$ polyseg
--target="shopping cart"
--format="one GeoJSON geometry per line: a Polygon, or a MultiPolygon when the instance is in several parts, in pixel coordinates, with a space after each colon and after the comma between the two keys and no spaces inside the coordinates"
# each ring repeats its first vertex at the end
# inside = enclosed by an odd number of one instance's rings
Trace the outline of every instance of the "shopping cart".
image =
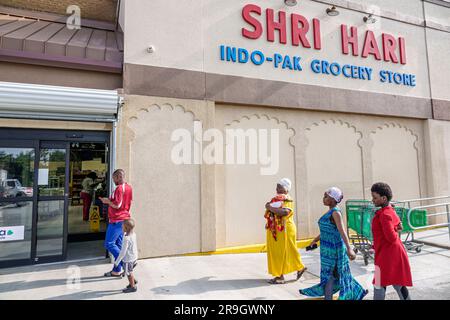
{"type": "MultiPolygon", "coordinates": [[[[365,265],[368,265],[369,259],[373,259],[373,253],[372,246],[373,238],[371,230],[371,224],[374,214],[379,208],[375,207],[370,200],[348,200],[346,203],[347,225],[347,231],[350,240],[354,248],[355,253],[361,252],[363,256],[365,265]],[[349,233],[351,228],[356,234],[349,233]]],[[[427,225],[427,211],[422,209],[415,209],[411,210],[405,201],[394,201],[392,204],[403,225],[403,229],[400,233],[406,233],[406,237],[403,242],[405,247],[408,251],[413,251],[420,252],[424,244],[414,242],[414,231],[411,226],[415,228],[419,227],[423,227],[427,225]],[[410,223],[408,223],[408,212],[410,211],[410,223]]]]}
{"type": "Polygon", "coordinates": [[[410,223],[408,223],[408,212],[410,209],[405,202],[393,202],[394,208],[397,214],[400,218],[402,222],[403,227],[402,234],[406,233],[406,237],[404,241],[405,248],[409,251],[415,251],[420,254],[422,248],[424,244],[422,243],[418,243],[414,241],[414,230],[410,227],[422,227],[427,226],[427,211],[424,209],[415,209],[411,210],[410,217],[410,223]]]}
{"type": "Polygon", "coordinates": [[[347,229],[347,234],[349,235],[349,239],[353,246],[355,253],[361,253],[363,256],[365,265],[368,265],[369,259],[373,259],[372,243],[373,239],[371,229],[371,222],[376,210],[371,201],[365,200],[348,200],[346,203],[347,229]],[[353,230],[354,233],[350,233],[350,229],[353,230]]]}

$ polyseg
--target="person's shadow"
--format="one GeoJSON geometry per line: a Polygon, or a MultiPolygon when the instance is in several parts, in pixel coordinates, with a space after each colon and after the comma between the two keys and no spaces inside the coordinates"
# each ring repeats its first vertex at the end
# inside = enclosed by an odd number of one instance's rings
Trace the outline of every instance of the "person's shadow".
{"type": "Polygon", "coordinates": [[[63,295],[56,296],[54,297],[46,298],[43,300],[80,300],[97,299],[102,297],[106,297],[118,294],[122,294],[122,290],[114,290],[98,291],[86,290],[63,295]]]}
{"type": "Polygon", "coordinates": [[[174,295],[194,295],[212,291],[235,290],[253,288],[270,286],[266,279],[243,279],[221,280],[210,280],[215,277],[208,276],[197,279],[192,279],[181,282],[173,286],[164,286],[156,287],[151,289],[155,294],[174,295]]]}
{"type": "MultiPolygon", "coordinates": [[[[38,289],[48,287],[66,285],[75,285],[69,282],[65,277],[60,279],[50,279],[30,281],[16,281],[7,283],[3,283],[0,287],[0,293],[19,291],[23,290],[38,289]]],[[[95,282],[114,281],[110,278],[107,278],[103,276],[94,276],[90,277],[81,277],[79,280],[79,284],[95,282]]],[[[114,279],[120,279],[119,277],[114,279]]]]}

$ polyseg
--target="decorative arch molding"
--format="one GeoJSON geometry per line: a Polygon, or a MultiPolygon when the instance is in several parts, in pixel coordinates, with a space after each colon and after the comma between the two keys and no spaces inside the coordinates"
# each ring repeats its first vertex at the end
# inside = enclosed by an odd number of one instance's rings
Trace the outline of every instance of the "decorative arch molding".
{"type": "Polygon", "coordinates": [[[339,124],[343,126],[345,126],[349,128],[353,128],[354,132],[358,133],[362,134],[361,133],[356,127],[356,126],[351,124],[350,122],[339,119],[322,119],[322,120],[312,123],[311,125],[305,128],[305,130],[310,131],[316,127],[320,126],[321,125],[325,125],[330,123],[335,124],[339,124]]]}
{"type": "MultiPolygon", "coordinates": [[[[325,125],[332,124],[336,125],[335,124],[343,126],[353,130],[353,132],[357,134],[359,136],[358,139],[358,145],[361,149],[362,148],[361,141],[364,137],[362,131],[358,130],[356,126],[347,121],[346,121],[339,119],[323,119],[321,120],[313,123],[309,126],[305,128],[305,132],[311,131],[318,127],[325,125]]],[[[306,142],[309,143],[309,141],[306,137],[306,142]]]]}
{"type": "Polygon", "coordinates": [[[183,106],[179,104],[174,105],[167,103],[162,104],[151,104],[150,106],[137,109],[133,114],[129,116],[127,123],[127,128],[131,130],[132,134],[132,141],[135,137],[135,132],[131,124],[136,121],[142,119],[142,115],[150,113],[152,110],[167,111],[177,112],[178,111],[192,116],[192,121],[199,121],[193,111],[187,109],[183,106]]]}
{"type": "Polygon", "coordinates": [[[255,114],[245,115],[241,116],[239,119],[230,121],[232,122],[225,123],[225,127],[229,127],[235,124],[243,123],[245,121],[249,121],[253,119],[261,120],[274,121],[279,125],[284,126],[289,132],[289,144],[294,147],[295,143],[294,139],[296,135],[296,132],[294,128],[289,125],[286,121],[280,119],[280,118],[266,114],[260,114],[255,113],[255,114]]]}
{"type": "Polygon", "coordinates": [[[123,123],[124,128],[124,132],[123,143],[122,147],[126,152],[127,156],[123,158],[124,163],[124,167],[130,172],[130,180],[132,177],[131,173],[132,169],[132,162],[130,156],[133,146],[136,141],[137,135],[136,129],[132,124],[141,121],[145,121],[145,115],[147,115],[154,110],[162,112],[180,112],[180,114],[186,114],[192,118],[192,122],[196,121],[196,116],[194,112],[184,107],[184,106],[180,104],[160,103],[162,104],[154,103],[143,107],[139,107],[126,114],[126,118],[127,117],[123,123]]]}
{"type": "Polygon", "coordinates": [[[381,125],[370,131],[370,134],[375,134],[379,131],[388,129],[393,128],[398,128],[402,129],[409,134],[414,137],[413,147],[418,151],[419,151],[419,146],[418,144],[420,139],[418,134],[415,133],[412,129],[405,125],[401,124],[397,122],[385,122],[385,123],[381,125]]]}

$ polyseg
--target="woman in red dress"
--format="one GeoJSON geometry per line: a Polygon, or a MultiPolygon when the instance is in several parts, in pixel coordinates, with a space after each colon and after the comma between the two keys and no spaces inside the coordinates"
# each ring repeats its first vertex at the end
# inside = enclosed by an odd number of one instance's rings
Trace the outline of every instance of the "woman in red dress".
{"type": "Polygon", "coordinates": [[[409,261],[407,254],[398,232],[402,230],[402,225],[400,219],[391,205],[392,193],[391,188],[385,183],[376,183],[371,187],[372,197],[372,201],[376,207],[382,207],[376,212],[372,222],[372,226],[373,242],[375,254],[375,273],[373,282],[374,286],[374,300],[385,300],[386,287],[392,285],[397,292],[401,300],[410,300],[410,296],[407,287],[412,285],[412,279],[409,261]]]}

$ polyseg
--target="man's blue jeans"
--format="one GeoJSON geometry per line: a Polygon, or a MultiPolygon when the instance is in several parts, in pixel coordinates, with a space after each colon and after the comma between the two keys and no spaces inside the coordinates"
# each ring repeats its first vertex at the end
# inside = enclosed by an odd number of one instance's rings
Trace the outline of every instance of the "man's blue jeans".
{"type": "MultiPolygon", "coordinates": [[[[107,228],[105,241],[104,246],[114,257],[116,260],[119,255],[122,246],[123,234],[122,226],[124,221],[114,223],[110,223],[107,228]]],[[[121,272],[122,268],[122,262],[120,262],[118,266],[114,267],[112,271],[117,272],[121,272]]]]}

